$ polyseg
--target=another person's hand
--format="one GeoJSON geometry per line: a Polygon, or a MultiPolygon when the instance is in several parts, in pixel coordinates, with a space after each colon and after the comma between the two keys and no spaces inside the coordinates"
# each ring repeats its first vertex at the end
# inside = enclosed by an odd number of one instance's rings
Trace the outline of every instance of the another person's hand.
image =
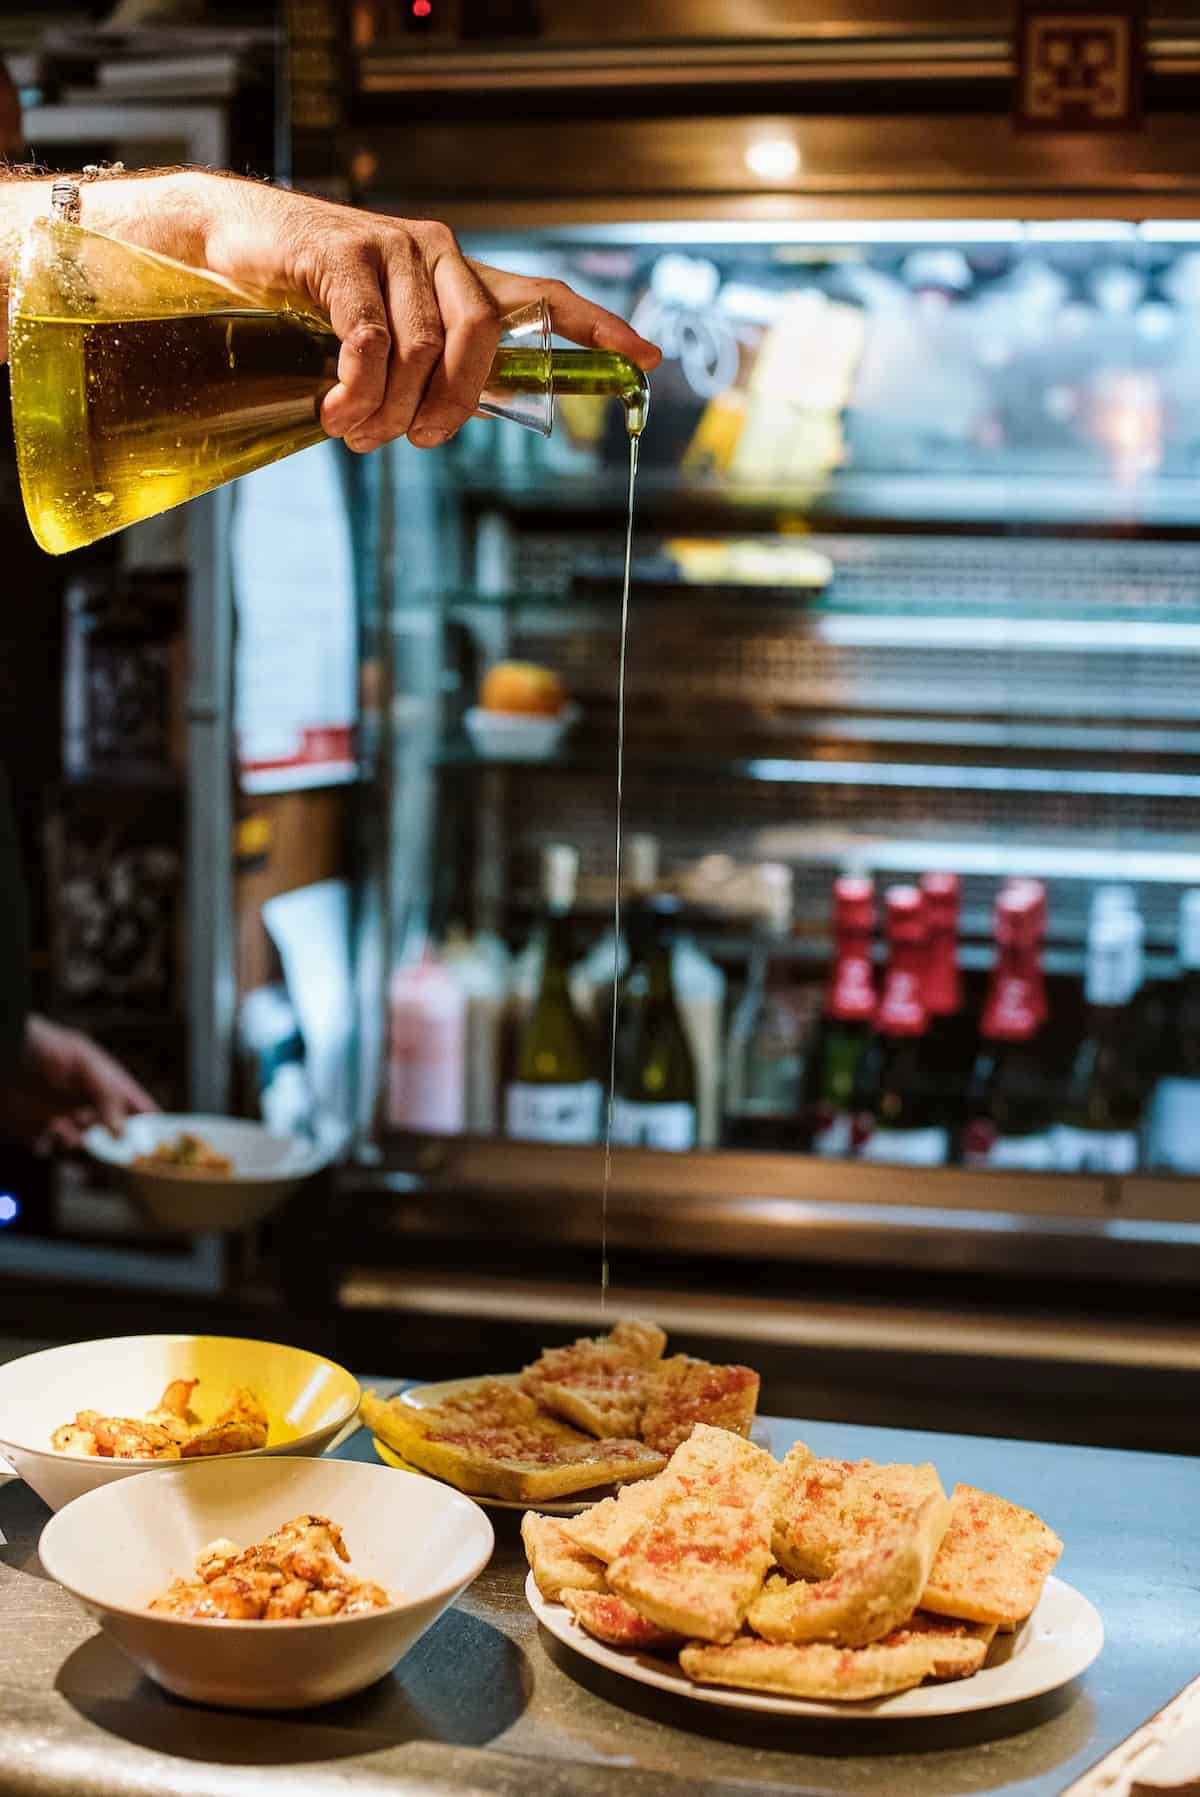
{"type": "Polygon", "coordinates": [[[419,447],[436,447],[453,435],[474,412],[499,341],[499,317],[540,297],[547,302],[555,332],[580,345],[620,352],[648,371],[661,361],[660,351],[615,314],[584,299],[562,282],[514,275],[465,259],[450,228],[427,220],[404,220],[248,182],[197,176],[205,262],[211,269],[250,286],[296,292],[328,316],[341,342],[337,384],[325,398],[320,421],[327,432],[363,452],[403,435],[419,447]]]}
{"type": "Polygon", "coordinates": [[[0,1084],[0,1132],[41,1150],[52,1146],[77,1147],[85,1130],[98,1120],[117,1134],[129,1115],[157,1110],[153,1097],[113,1058],[85,1035],[34,1015],[27,1023],[24,1052],[12,1075],[0,1084]]]}

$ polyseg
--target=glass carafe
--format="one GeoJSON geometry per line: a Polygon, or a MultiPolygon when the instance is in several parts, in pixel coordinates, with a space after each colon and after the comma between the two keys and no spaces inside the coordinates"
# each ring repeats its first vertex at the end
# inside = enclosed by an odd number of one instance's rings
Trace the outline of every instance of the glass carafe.
{"type": "MultiPolygon", "coordinates": [[[[34,222],[21,247],[9,297],[11,386],[18,463],[25,508],[40,547],[55,554],[78,548],[322,440],[320,403],[335,382],[338,344],[327,319],[278,295],[256,292],[52,215],[34,222]]],[[[504,332],[479,408],[549,434],[555,391],[622,399],[632,435],[644,425],[648,394],[645,376],[625,357],[607,352],[552,349],[550,319],[541,301],[502,321],[504,332]]]]}

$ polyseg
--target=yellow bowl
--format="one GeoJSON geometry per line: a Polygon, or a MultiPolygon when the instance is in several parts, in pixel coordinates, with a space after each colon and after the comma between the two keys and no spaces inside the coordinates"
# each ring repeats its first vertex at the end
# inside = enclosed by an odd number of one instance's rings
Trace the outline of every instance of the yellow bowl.
{"type": "Polygon", "coordinates": [[[344,1368],[314,1353],[286,1345],[241,1338],[166,1334],[118,1337],[51,1348],[0,1366],[0,1453],[53,1510],[100,1485],[147,1470],[206,1464],[202,1459],[188,1462],[72,1456],[52,1449],[50,1436],[81,1409],[93,1409],[104,1415],[139,1417],[156,1406],[165,1386],[175,1378],[198,1378],[192,1404],[203,1421],[213,1420],[239,1385],[256,1393],[269,1417],[268,1446],[226,1460],[262,1455],[319,1455],[356,1413],[360,1395],[358,1384],[344,1368]]]}

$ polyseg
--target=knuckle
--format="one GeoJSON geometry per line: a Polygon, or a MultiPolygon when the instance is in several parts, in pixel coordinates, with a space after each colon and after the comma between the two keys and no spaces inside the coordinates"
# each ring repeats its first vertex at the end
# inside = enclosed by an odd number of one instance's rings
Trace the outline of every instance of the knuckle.
{"type": "Polygon", "coordinates": [[[422,366],[429,366],[436,362],[443,350],[444,340],[442,333],[430,324],[423,324],[404,333],[396,346],[398,356],[406,362],[422,366]]]}
{"type": "Polygon", "coordinates": [[[343,339],[343,347],[362,357],[384,357],[391,349],[391,335],[386,325],[380,321],[363,319],[352,326],[343,339]]]}

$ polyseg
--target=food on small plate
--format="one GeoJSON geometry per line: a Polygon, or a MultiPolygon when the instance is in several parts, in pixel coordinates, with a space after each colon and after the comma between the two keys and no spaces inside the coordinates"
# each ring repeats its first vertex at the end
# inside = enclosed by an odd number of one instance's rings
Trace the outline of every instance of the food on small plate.
{"type": "Polygon", "coordinates": [[[189,1132],[184,1132],[174,1139],[161,1142],[150,1152],[137,1155],[130,1164],[141,1171],[215,1178],[226,1178],[235,1171],[232,1158],[217,1151],[201,1137],[189,1132]]]}
{"type": "Polygon", "coordinates": [[[53,1431],[50,1443],[55,1450],[78,1457],[177,1459],[205,1457],[256,1450],[267,1446],[270,1422],[258,1396],[243,1387],[235,1390],[226,1406],[212,1423],[205,1424],[190,1405],[199,1380],[176,1378],[167,1385],[156,1407],[139,1418],[105,1416],[93,1410],[80,1410],[73,1421],[53,1431]]]}
{"type": "Polygon", "coordinates": [[[618,1324],[607,1334],[548,1349],[513,1381],[486,1377],[420,1408],[402,1397],[384,1402],[370,1392],[363,1397],[362,1418],[382,1442],[410,1464],[476,1496],[536,1504],[612,1485],[625,1487],[661,1472],[675,1446],[700,1423],[737,1436],[748,1435],[755,1413],[760,1377],[748,1367],[718,1365],[682,1355],[663,1360],[667,1333],[653,1323],[632,1318],[618,1324]]]}
{"type": "Polygon", "coordinates": [[[745,1366],[719,1365],[680,1354],[664,1360],[667,1334],[653,1323],[631,1320],[619,1324],[604,1338],[582,1338],[563,1347],[550,1349],[521,1373],[520,1385],[544,1408],[598,1437],[618,1433],[635,1436],[668,1457],[699,1421],[748,1435],[755,1416],[760,1382],[758,1374],[745,1366]]]}
{"type": "Polygon", "coordinates": [[[652,1379],[640,1423],[640,1436],[650,1445],[668,1456],[688,1437],[698,1421],[728,1430],[747,1437],[756,1413],[760,1384],[759,1374],[741,1365],[718,1365],[679,1354],[663,1362],[652,1379]]]}
{"type": "Polygon", "coordinates": [[[224,1538],[209,1543],[196,1557],[194,1580],[176,1579],[168,1590],[146,1606],[152,1612],[188,1620],[283,1621],[350,1616],[390,1607],[394,1600],[377,1582],[356,1579],[341,1569],[351,1560],[340,1528],[327,1517],[307,1513],[290,1520],[260,1543],[242,1549],[224,1538]]]}
{"type": "Polygon", "coordinates": [[[591,1439],[541,1411],[532,1397],[494,1381],[460,1399],[418,1409],[398,1399],[381,1400],[372,1391],[364,1393],[361,1409],[364,1421],[379,1438],[411,1464],[468,1493],[519,1502],[547,1501],[609,1483],[646,1477],[663,1469],[665,1459],[634,1439],[591,1439]]]}
{"type": "Polygon", "coordinates": [[[583,1630],[608,1646],[677,1659],[680,1670],[695,1682],[825,1701],[869,1701],[933,1681],[969,1678],[984,1668],[996,1631],[1030,1616],[1062,1548],[1057,1536],[1034,1514],[998,1497],[959,1484],[948,1502],[934,1466],[823,1460],[798,1442],[782,1462],[728,1430],[700,1423],[674,1452],[663,1471],[559,1524],[530,1512],[521,1530],[536,1585],[546,1601],[561,1603],[583,1630]]]}
{"type": "Polygon", "coordinates": [[[564,709],[567,696],[562,680],[553,670],[533,663],[512,660],[496,663],[487,671],[481,684],[479,702],[481,710],[517,715],[557,717],[564,709]]]}

